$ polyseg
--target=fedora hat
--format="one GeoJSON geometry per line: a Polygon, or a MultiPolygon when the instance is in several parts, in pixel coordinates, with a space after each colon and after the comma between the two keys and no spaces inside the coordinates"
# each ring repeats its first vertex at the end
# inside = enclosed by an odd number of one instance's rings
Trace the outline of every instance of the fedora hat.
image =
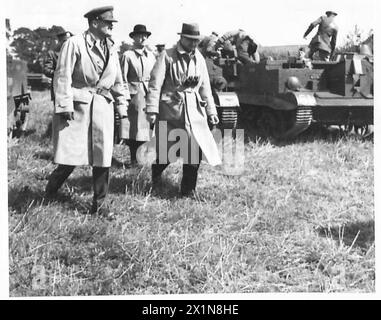
{"type": "Polygon", "coordinates": [[[146,34],[148,38],[151,34],[151,32],[147,31],[146,26],[141,24],[137,24],[136,26],[135,24],[133,31],[128,35],[132,38],[134,35],[139,34],[146,34]]]}
{"type": "Polygon", "coordinates": [[[105,21],[113,22],[117,22],[118,21],[114,19],[113,14],[113,6],[103,6],[105,7],[101,7],[95,8],[91,10],[84,15],[85,18],[91,19],[95,19],[105,21]]]}
{"type": "Polygon", "coordinates": [[[199,40],[203,37],[201,35],[200,36],[199,25],[195,23],[190,24],[184,23],[183,23],[182,27],[182,31],[179,33],[178,34],[185,37],[193,39],[197,39],[199,40]]]}

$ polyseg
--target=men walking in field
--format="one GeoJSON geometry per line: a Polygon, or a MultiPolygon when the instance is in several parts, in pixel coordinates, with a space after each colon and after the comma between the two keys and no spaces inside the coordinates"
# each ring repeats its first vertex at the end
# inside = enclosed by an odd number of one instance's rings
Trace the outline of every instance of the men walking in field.
{"type": "Polygon", "coordinates": [[[236,50],[238,60],[245,64],[251,64],[260,62],[260,57],[258,51],[258,45],[252,36],[251,36],[243,30],[241,29],[235,31],[231,31],[227,32],[217,40],[215,50],[221,49],[224,54],[229,57],[234,57],[234,50],[236,50]]]}
{"type": "Polygon", "coordinates": [[[147,39],[152,33],[147,30],[145,25],[137,24],[129,35],[133,40],[133,47],[124,53],[121,60],[121,64],[123,80],[130,93],[131,99],[128,111],[128,118],[122,119],[120,127],[120,138],[125,140],[129,146],[131,165],[137,164],[136,153],[140,145],[150,140],[150,124],[145,113],[145,99],[148,89],[148,83],[150,79],[150,74],[156,59],[153,53],[145,47],[145,43],[147,39]]]}
{"type": "Polygon", "coordinates": [[[221,163],[216,144],[208,126],[208,121],[215,126],[219,121],[211,90],[208,74],[204,58],[196,48],[201,38],[198,24],[189,24],[183,23],[180,39],[175,47],[167,50],[159,56],[152,71],[146,102],[147,117],[151,123],[156,123],[156,143],[157,160],[152,166],[152,178],[153,188],[157,188],[162,173],[170,162],[175,162],[178,158],[174,158],[172,153],[176,146],[180,146],[180,156],[183,160],[183,175],[181,183],[181,195],[190,196],[196,188],[197,177],[202,153],[211,165],[217,165],[221,163]],[[176,137],[181,139],[176,142],[176,137]]]}
{"type": "Polygon", "coordinates": [[[334,21],[337,13],[333,11],[327,11],[326,14],[320,17],[315,21],[310,24],[303,37],[305,39],[312,30],[319,25],[317,33],[312,39],[309,45],[310,50],[308,56],[308,58],[312,59],[315,52],[318,52],[319,60],[325,61],[329,61],[333,55],[336,45],[337,34],[338,32],[338,27],[334,21]]]}
{"type": "Polygon", "coordinates": [[[54,162],[59,165],[50,176],[46,189],[47,197],[55,194],[77,165],[89,165],[93,167],[93,202],[90,210],[91,214],[97,213],[109,217],[113,216],[105,201],[108,192],[109,176],[113,147],[114,115],[114,101],[121,118],[127,117],[127,102],[128,94],[124,89],[118,54],[111,38],[113,25],[116,21],[113,17],[113,7],[109,6],[93,9],[84,15],[88,20],[89,28],[84,33],[71,37],[63,44],[58,61],[54,79],[55,101],[55,113],[53,119],[54,162]]]}

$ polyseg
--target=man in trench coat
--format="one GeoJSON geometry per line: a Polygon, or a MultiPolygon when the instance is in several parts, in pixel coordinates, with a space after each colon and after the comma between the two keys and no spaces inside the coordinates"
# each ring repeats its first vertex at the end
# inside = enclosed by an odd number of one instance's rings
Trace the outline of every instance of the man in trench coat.
{"type": "Polygon", "coordinates": [[[303,37],[305,39],[312,30],[319,25],[317,33],[312,39],[309,45],[310,50],[308,54],[308,58],[312,59],[315,52],[318,52],[319,56],[319,60],[325,61],[329,61],[333,54],[336,46],[336,42],[338,30],[338,26],[336,24],[334,20],[338,13],[331,11],[327,11],[325,16],[319,17],[316,21],[312,22],[306,31],[303,37]]]}
{"type": "Polygon", "coordinates": [[[157,160],[152,166],[152,178],[153,188],[157,187],[162,173],[170,162],[178,160],[171,158],[171,148],[180,142],[180,156],[183,160],[183,175],[181,183],[181,195],[186,196],[192,195],[196,187],[198,170],[202,153],[210,165],[219,165],[221,162],[216,144],[208,126],[208,120],[213,126],[219,122],[212,94],[205,60],[196,47],[201,39],[198,24],[184,24],[182,28],[181,37],[175,47],[164,51],[158,58],[152,71],[146,102],[147,117],[152,123],[156,121],[156,143],[157,160]],[[169,138],[173,129],[177,129],[181,141],[175,142],[175,137],[169,138]]]}
{"type": "Polygon", "coordinates": [[[89,165],[93,167],[93,187],[94,191],[93,202],[90,212],[92,214],[96,213],[111,217],[113,215],[106,204],[105,199],[108,192],[109,176],[109,168],[111,164],[113,145],[114,119],[114,103],[121,118],[127,117],[127,100],[128,96],[123,85],[120,65],[117,51],[113,44],[111,37],[114,22],[112,5],[94,9],[84,15],[88,19],[89,29],[82,34],[71,37],[63,45],[54,78],[55,99],[55,113],[53,119],[54,162],[59,165],[50,176],[46,189],[47,197],[55,194],[77,165],[89,165]]]}
{"type": "Polygon", "coordinates": [[[137,164],[136,154],[139,146],[150,140],[150,124],[146,118],[145,109],[146,106],[145,101],[151,71],[156,61],[154,54],[145,46],[145,41],[152,34],[147,30],[145,25],[137,24],[129,35],[134,40],[133,47],[122,54],[121,64],[123,80],[125,85],[129,91],[131,99],[128,111],[128,118],[122,119],[120,126],[120,138],[125,140],[129,146],[131,158],[131,165],[137,164]]]}

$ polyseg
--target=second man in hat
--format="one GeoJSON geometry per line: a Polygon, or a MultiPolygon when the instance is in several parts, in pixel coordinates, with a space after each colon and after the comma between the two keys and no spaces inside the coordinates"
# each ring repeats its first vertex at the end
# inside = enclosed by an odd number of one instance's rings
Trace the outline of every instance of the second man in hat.
{"type": "Polygon", "coordinates": [[[133,40],[133,47],[124,53],[121,60],[122,73],[124,84],[128,87],[131,98],[130,105],[128,111],[128,118],[122,119],[120,129],[120,138],[125,139],[130,148],[131,164],[134,165],[137,163],[137,149],[145,142],[150,140],[150,124],[146,117],[145,110],[145,97],[147,93],[150,76],[151,71],[155,63],[156,59],[153,53],[145,45],[147,38],[152,34],[147,30],[145,25],[137,24],[129,35],[133,40]]]}

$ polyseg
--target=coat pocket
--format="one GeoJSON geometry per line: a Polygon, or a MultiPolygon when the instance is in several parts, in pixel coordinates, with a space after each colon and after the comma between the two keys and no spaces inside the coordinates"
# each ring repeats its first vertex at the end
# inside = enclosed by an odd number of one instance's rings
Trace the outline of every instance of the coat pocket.
{"type": "Polygon", "coordinates": [[[73,92],[73,101],[85,103],[90,103],[92,99],[93,95],[88,89],[82,88],[84,89],[72,88],[73,92]]]}

